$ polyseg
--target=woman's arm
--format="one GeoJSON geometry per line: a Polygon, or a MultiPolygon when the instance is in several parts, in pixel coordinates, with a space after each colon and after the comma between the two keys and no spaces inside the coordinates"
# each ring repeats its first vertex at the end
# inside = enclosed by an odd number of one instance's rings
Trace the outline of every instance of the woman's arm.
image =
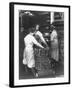
{"type": "Polygon", "coordinates": [[[44,48],[41,44],[37,42],[37,41],[33,36],[33,43],[38,46],[42,48],[44,48]]]}
{"type": "Polygon", "coordinates": [[[47,45],[47,44],[41,32],[39,30],[38,32],[37,30],[36,35],[38,35],[43,43],[47,45]]]}

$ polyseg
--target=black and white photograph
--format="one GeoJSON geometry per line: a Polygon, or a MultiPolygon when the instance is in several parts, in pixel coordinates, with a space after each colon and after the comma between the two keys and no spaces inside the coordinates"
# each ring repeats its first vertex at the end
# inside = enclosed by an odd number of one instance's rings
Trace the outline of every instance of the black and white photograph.
{"type": "Polygon", "coordinates": [[[20,32],[19,30],[19,79],[37,78],[43,78],[41,77],[45,78],[56,77],[60,76],[58,77],[64,76],[64,13],[62,12],[52,12],[36,11],[21,11],[20,9],[19,14],[19,26],[20,24],[19,28],[20,32]]]}
{"type": "Polygon", "coordinates": [[[12,81],[11,84],[13,86],[20,86],[35,85],[52,84],[65,83],[69,83],[69,62],[69,29],[69,6],[63,6],[45,5],[47,6],[40,4],[35,5],[31,4],[17,4],[11,3],[11,28],[12,26],[11,31],[13,28],[13,34],[15,35],[11,35],[13,38],[14,39],[10,38],[13,40],[14,44],[13,48],[11,50],[13,49],[13,58],[11,59],[10,63],[12,72],[10,72],[10,74],[13,72],[12,76],[11,74],[10,76],[12,81]],[[11,60],[13,59],[14,57],[14,60],[11,60]],[[13,12],[13,16],[12,14],[13,12]],[[13,21],[12,19],[13,17],[13,21]],[[12,62],[12,66],[11,64],[12,62]]]}

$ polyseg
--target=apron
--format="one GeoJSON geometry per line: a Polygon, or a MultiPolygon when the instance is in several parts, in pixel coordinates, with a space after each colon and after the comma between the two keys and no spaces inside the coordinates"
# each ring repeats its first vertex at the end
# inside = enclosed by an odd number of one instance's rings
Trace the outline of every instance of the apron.
{"type": "Polygon", "coordinates": [[[51,42],[51,58],[55,59],[57,62],[59,59],[59,53],[58,44],[58,40],[57,40],[53,42],[51,42]]]}
{"type": "Polygon", "coordinates": [[[23,58],[23,64],[27,65],[29,68],[35,67],[35,66],[34,53],[34,51],[32,47],[33,46],[29,46],[25,47],[23,56],[24,60],[23,58]]]}

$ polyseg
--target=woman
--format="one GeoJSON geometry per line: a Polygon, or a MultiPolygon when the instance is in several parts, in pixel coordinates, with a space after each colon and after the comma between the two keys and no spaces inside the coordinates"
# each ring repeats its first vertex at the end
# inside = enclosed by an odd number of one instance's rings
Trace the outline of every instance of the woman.
{"type": "MultiPolygon", "coordinates": [[[[39,43],[43,43],[48,49],[48,46],[43,36],[43,35],[39,30],[40,27],[39,24],[36,24],[35,27],[35,33],[34,34],[36,39],[38,39],[39,43]]],[[[39,51],[38,56],[40,56],[41,49],[37,49],[38,53],[39,51]]]]}
{"type": "Polygon", "coordinates": [[[35,27],[35,34],[37,37],[38,35],[40,39],[47,47],[47,44],[43,36],[43,35],[39,30],[40,25],[39,27],[38,23],[35,27]]]}
{"type": "Polygon", "coordinates": [[[51,32],[50,36],[51,44],[51,58],[57,61],[59,61],[59,53],[58,42],[58,38],[57,31],[56,31],[54,26],[52,24],[51,26],[51,32]]]}
{"type": "Polygon", "coordinates": [[[24,38],[25,46],[23,57],[23,63],[26,67],[26,64],[28,68],[30,68],[33,73],[35,77],[38,77],[38,74],[35,68],[35,64],[34,51],[33,46],[34,44],[41,48],[44,48],[41,44],[37,42],[38,41],[34,38],[33,34],[34,36],[34,29],[32,27],[29,31],[29,34],[25,36],[27,37],[24,38]]]}

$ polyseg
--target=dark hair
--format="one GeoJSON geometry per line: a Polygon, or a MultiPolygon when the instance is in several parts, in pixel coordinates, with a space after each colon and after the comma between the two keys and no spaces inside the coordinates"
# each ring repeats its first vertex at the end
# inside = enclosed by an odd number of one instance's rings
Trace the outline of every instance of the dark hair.
{"type": "Polygon", "coordinates": [[[55,26],[51,24],[50,29],[50,30],[54,30],[55,28],[55,26]]]}
{"type": "Polygon", "coordinates": [[[38,24],[37,23],[32,26],[35,27],[38,25],[39,25],[40,28],[40,24],[38,24]]]}
{"type": "Polygon", "coordinates": [[[32,28],[29,28],[28,32],[29,30],[29,34],[31,31],[32,33],[35,31],[34,27],[30,27],[32,28]]]}

